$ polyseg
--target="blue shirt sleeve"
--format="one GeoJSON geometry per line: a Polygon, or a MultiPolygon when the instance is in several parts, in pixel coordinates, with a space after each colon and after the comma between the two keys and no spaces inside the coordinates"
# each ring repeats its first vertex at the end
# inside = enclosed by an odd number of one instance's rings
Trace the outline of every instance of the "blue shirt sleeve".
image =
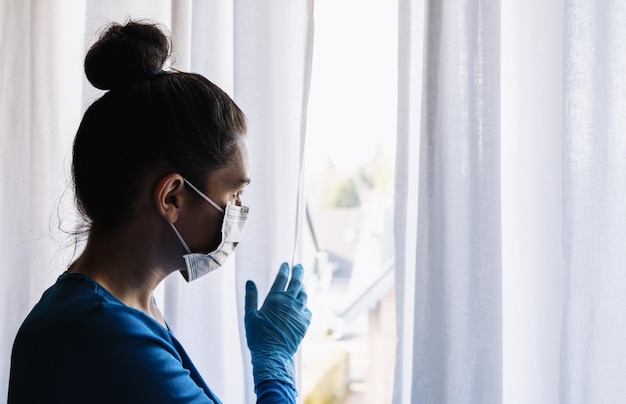
{"type": "Polygon", "coordinates": [[[95,310],[94,315],[75,328],[73,338],[66,342],[60,365],[60,402],[75,403],[83,402],[130,403],[198,403],[211,404],[219,402],[206,385],[180,345],[169,332],[151,319],[144,319],[132,310],[119,305],[103,303],[95,310]]]}

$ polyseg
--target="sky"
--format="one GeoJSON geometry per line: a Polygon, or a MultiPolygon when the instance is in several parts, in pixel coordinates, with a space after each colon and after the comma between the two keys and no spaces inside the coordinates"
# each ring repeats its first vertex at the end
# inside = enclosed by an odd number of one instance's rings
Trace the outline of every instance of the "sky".
{"type": "Polygon", "coordinates": [[[307,169],[311,172],[322,170],[330,160],[338,169],[349,170],[369,160],[379,145],[392,160],[395,149],[395,140],[397,69],[397,2],[388,0],[315,0],[315,25],[313,63],[307,122],[307,169]]]}

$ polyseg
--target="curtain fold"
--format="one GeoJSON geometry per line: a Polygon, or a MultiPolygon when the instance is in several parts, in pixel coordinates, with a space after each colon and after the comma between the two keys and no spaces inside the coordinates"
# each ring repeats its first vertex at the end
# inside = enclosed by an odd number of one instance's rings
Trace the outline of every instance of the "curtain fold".
{"type": "Polygon", "coordinates": [[[529,0],[524,2],[502,2],[501,156],[503,279],[503,400],[507,403],[541,403],[550,404],[559,402],[559,359],[563,297],[562,202],[563,46],[563,19],[564,1],[529,0]]]}
{"type": "Polygon", "coordinates": [[[397,139],[396,144],[394,225],[395,269],[396,344],[393,403],[410,403],[411,391],[410,387],[413,361],[413,322],[412,309],[415,303],[413,287],[404,287],[415,283],[415,259],[414,248],[417,238],[417,208],[419,168],[419,155],[420,139],[424,34],[425,8],[423,2],[399,1],[398,6],[399,19],[398,30],[398,92],[397,139]]]}
{"type": "MultiPolygon", "coordinates": [[[[417,187],[418,197],[417,205],[404,207],[398,214],[407,215],[409,209],[416,209],[417,223],[414,267],[399,268],[405,271],[414,271],[415,283],[404,286],[403,294],[414,294],[414,309],[403,311],[400,322],[412,315],[413,324],[412,343],[408,351],[400,352],[401,357],[412,357],[410,385],[402,378],[403,386],[395,388],[396,403],[410,390],[410,403],[501,402],[502,338],[500,183],[500,2],[478,0],[465,2],[426,2],[424,21],[410,21],[415,27],[424,26],[424,48],[420,129],[400,125],[398,144],[405,144],[410,136],[419,136],[420,145],[418,183],[409,183],[405,175],[399,173],[397,188],[417,187]]],[[[422,72],[411,71],[417,81],[422,72]]],[[[405,123],[408,119],[400,115],[398,120],[405,123]]],[[[399,329],[400,335],[406,336],[405,330],[399,329]]],[[[401,216],[395,223],[406,221],[401,216]]],[[[414,78],[405,74],[403,80],[414,78]]]]}
{"type": "Polygon", "coordinates": [[[622,401],[626,395],[626,386],[621,378],[626,372],[626,357],[623,346],[626,330],[625,299],[626,281],[626,255],[624,251],[626,240],[626,144],[624,136],[624,125],[626,121],[626,54],[623,49],[622,39],[626,33],[626,5],[619,1],[608,1],[601,4],[591,1],[569,0],[565,2],[564,87],[563,170],[564,254],[566,265],[565,300],[561,352],[561,403],[601,403],[622,401]]]}

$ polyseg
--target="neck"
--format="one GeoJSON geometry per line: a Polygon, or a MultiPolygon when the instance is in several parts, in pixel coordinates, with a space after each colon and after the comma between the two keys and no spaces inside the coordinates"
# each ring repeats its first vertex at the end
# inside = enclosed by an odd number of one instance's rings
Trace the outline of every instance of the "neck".
{"type": "Polygon", "coordinates": [[[158,285],[170,272],[161,264],[160,253],[144,227],[138,234],[130,225],[128,229],[122,230],[111,235],[102,236],[90,235],[85,249],[81,256],[70,266],[69,272],[87,275],[125,304],[142,311],[152,317],[165,326],[161,313],[153,302],[153,292],[158,285]]]}

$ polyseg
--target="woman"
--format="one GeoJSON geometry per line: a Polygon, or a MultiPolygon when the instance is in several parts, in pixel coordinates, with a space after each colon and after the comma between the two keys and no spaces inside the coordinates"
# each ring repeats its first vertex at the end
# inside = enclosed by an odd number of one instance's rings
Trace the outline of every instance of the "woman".
{"type": "MultiPolygon", "coordinates": [[[[74,141],[72,169],[77,205],[88,224],[87,243],[84,251],[45,293],[21,326],[13,347],[8,401],[12,403],[58,402],[67,403],[142,403],[219,403],[167,325],[153,298],[153,290],[170,273],[180,271],[189,282],[218,268],[238,244],[249,209],[241,202],[241,192],[250,181],[245,116],[230,98],[216,86],[199,74],[161,71],[170,53],[169,39],[157,26],[142,22],[130,22],[125,25],[111,25],[85,56],[85,73],[96,88],[109,90],[86,110],[74,141]]],[[[293,356],[309,325],[311,315],[306,306],[306,294],[301,284],[302,268],[296,264],[289,279],[289,267],[283,263],[262,308],[257,311],[257,290],[250,280],[246,286],[245,317],[246,338],[251,352],[257,402],[295,402],[293,356]]]]}

